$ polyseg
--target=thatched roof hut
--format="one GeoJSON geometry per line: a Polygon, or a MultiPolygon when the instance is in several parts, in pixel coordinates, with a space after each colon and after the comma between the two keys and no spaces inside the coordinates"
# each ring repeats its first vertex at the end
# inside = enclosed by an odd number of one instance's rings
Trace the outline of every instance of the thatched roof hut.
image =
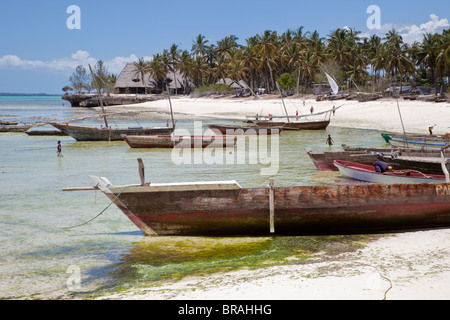
{"type": "MultiPolygon", "coordinates": [[[[152,77],[150,73],[144,73],[144,79],[141,79],[141,75],[137,70],[133,62],[128,62],[118,77],[114,88],[120,93],[133,93],[144,94],[147,87],[147,93],[160,93],[164,88],[164,84],[161,80],[160,84],[152,77]]],[[[180,72],[177,71],[173,72],[168,72],[166,78],[167,88],[173,93],[189,93],[192,89],[194,87],[192,83],[189,79],[185,79],[180,72]]]]}
{"type": "Polygon", "coordinates": [[[221,79],[215,83],[218,84],[224,84],[228,85],[232,88],[234,89],[249,90],[249,87],[245,81],[241,80],[237,82],[229,78],[224,78],[226,79],[221,79]]]}

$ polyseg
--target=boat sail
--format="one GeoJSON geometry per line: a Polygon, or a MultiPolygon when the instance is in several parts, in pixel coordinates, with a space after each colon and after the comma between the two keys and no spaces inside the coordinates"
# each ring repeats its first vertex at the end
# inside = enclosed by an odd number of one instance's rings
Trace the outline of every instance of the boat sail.
{"type": "Polygon", "coordinates": [[[337,95],[339,91],[339,87],[332,77],[326,73],[325,74],[327,78],[331,88],[334,95],[337,95]]]}

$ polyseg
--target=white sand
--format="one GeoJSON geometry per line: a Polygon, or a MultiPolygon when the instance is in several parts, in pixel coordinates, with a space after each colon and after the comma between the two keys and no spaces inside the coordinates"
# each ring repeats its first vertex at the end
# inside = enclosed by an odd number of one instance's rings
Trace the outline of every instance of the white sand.
{"type": "MultiPolygon", "coordinates": [[[[303,99],[288,99],[284,102],[289,115],[295,115],[296,109],[300,114],[310,114],[310,107],[314,105],[314,112],[319,112],[329,110],[334,106],[339,107],[331,122],[330,126],[336,126],[367,129],[373,129],[396,132],[403,132],[400,114],[401,114],[405,131],[410,132],[428,134],[428,127],[436,125],[433,132],[437,134],[444,134],[450,131],[450,103],[435,103],[420,101],[399,100],[397,105],[396,99],[385,99],[361,103],[354,101],[341,100],[317,102],[313,100],[305,100],[305,106],[303,106],[303,99]]],[[[267,116],[271,114],[275,116],[281,116],[285,115],[282,101],[276,97],[269,99],[257,99],[251,98],[239,99],[233,98],[223,99],[204,98],[196,99],[183,97],[179,98],[173,97],[171,99],[174,113],[176,118],[216,118],[245,120],[246,116],[253,116],[257,114],[267,116]]],[[[166,119],[169,111],[169,104],[166,99],[123,107],[119,106],[113,107],[114,111],[127,111],[134,110],[159,112],[161,118],[166,119]]]]}
{"type": "MultiPolygon", "coordinates": [[[[110,299],[129,299],[242,300],[252,299],[271,300],[318,299],[341,299],[396,300],[434,299],[445,300],[450,299],[450,229],[430,230],[400,233],[382,237],[356,252],[334,256],[325,262],[321,258],[315,263],[276,267],[254,271],[244,270],[202,277],[191,277],[172,283],[146,289],[134,289],[124,293],[106,297],[110,299]]],[[[307,114],[312,104],[317,112],[343,105],[332,119],[331,125],[402,132],[402,128],[396,100],[381,100],[363,103],[342,100],[322,102],[307,100],[304,108],[302,99],[285,99],[289,114],[294,114],[297,107],[302,114],[307,114]]],[[[202,99],[174,98],[172,104],[176,113],[208,117],[244,119],[246,115],[263,114],[284,115],[280,99],[240,99],[202,99]]],[[[429,125],[436,125],[434,133],[443,133],[450,132],[450,104],[399,100],[400,109],[406,131],[427,134],[429,125]]],[[[168,105],[167,101],[157,101],[126,108],[167,111],[168,105]]]]}

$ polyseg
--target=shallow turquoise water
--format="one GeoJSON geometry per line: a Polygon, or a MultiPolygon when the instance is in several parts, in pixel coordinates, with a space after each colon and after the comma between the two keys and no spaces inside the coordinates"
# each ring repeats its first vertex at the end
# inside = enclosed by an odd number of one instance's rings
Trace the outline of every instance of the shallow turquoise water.
{"type": "MultiPolygon", "coordinates": [[[[104,176],[116,185],[140,183],[136,158],[142,158],[146,166],[146,180],[154,182],[167,182],[237,180],[242,187],[266,186],[270,177],[275,178],[275,184],[284,186],[326,183],[333,183],[338,177],[337,173],[318,172],[305,152],[305,146],[317,150],[340,150],[342,142],[353,146],[383,146],[384,142],[378,131],[337,128],[331,126],[325,131],[283,132],[279,139],[279,165],[273,175],[262,175],[261,170],[270,166],[261,162],[259,157],[256,164],[249,163],[248,147],[243,154],[245,160],[243,164],[236,164],[237,149],[228,150],[223,156],[224,164],[174,164],[172,150],[164,149],[130,149],[125,142],[77,142],[69,137],[50,137],[28,136],[23,133],[0,133],[0,298],[37,298],[56,297],[73,292],[88,292],[113,281],[112,272],[119,261],[145,236],[115,206],[111,206],[106,212],[93,221],[83,226],[68,230],[63,228],[78,225],[94,217],[109,205],[109,200],[100,192],[62,192],[63,187],[91,186],[88,175],[104,176]],[[62,143],[63,157],[56,157],[56,146],[59,139],[62,143]],[[330,148],[324,143],[329,133],[337,144],[330,148]],[[73,281],[78,271],[80,276],[80,283],[73,281]],[[226,163],[226,155],[231,158],[233,163],[226,163]]],[[[0,115],[9,115],[20,120],[26,119],[31,123],[40,117],[60,119],[70,119],[93,112],[87,109],[71,108],[57,97],[37,99],[0,99],[0,115]]],[[[178,121],[178,127],[193,131],[194,123],[189,121],[178,121]]],[[[140,121],[141,125],[163,125],[164,123],[140,121]]],[[[213,120],[202,123],[219,122],[213,120]]]]}

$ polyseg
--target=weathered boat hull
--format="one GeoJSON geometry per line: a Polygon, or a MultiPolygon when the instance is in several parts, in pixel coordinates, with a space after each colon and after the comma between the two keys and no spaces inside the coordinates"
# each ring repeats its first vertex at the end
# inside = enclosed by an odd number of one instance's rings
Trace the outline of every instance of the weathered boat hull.
{"type": "Polygon", "coordinates": [[[320,171],[338,171],[338,168],[334,164],[334,160],[341,160],[357,162],[367,164],[371,164],[378,160],[377,155],[372,153],[368,153],[360,151],[345,151],[329,152],[323,151],[321,152],[312,150],[307,147],[306,151],[308,155],[316,167],[320,171]]]}
{"type": "Polygon", "coordinates": [[[61,123],[49,123],[54,127],[65,133],[73,138],[78,141],[112,141],[123,140],[122,135],[170,135],[174,129],[165,127],[161,128],[142,128],[132,129],[100,128],[94,127],[73,125],[61,123]]]}
{"type": "Polygon", "coordinates": [[[131,148],[195,148],[218,147],[222,148],[229,146],[234,146],[236,143],[236,136],[175,136],[173,137],[169,135],[163,136],[145,136],[147,135],[132,136],[124,135],[123,138],[131,148]]]}
{"type": "Polygon", "coordinates": [[[175,188],[172,184],[165,187],[147,186],[113,187],[106,178],[90,177],[98,187],[147,235],[270,235],[270,190],[273,190],[274,234],[344,233],[349,232],[360,233],[430,227],[450,226],[450,184],[352,184],[264,188],[243,188],[237,187],[224,189],[220,187],[207,189],[194,185],[175,188]]]}
{"type": "Polygon", "coordinates": [[[422,183],[434,183],[445,182],[445,175],[425,174],[415,171],[407,170],[382,173],[376,172],[373,166],[343,161],[335,160],[334,163],[339,170],[342,176],[352,179],[367,182],[383,184],[399,184],[403,183],[407,184],[422,183]]]}
{"type": "Polygon", "coordinates": [[[25,132],[34,126],[32,125],[0,125],[0,132],[25,132]]]}
{"type": "Polygon", "coordinates": [[[280,134],[283,129],[282,126],[278,127],[272,126],[273,127],[265,126],[243,126],[223,125],[211,124],[207,126],[211,129],[211,130],[217,134],[228,135],[265,135],[280,134]]]}

